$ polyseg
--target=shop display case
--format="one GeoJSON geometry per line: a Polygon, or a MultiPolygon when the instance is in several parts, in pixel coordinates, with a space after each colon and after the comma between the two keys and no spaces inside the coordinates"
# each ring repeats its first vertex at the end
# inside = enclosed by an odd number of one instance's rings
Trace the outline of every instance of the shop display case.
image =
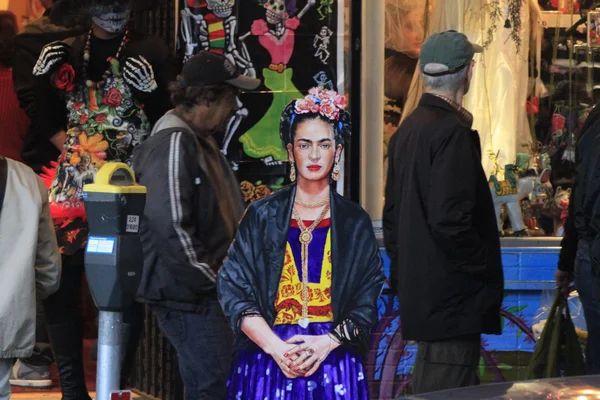
{"type": "MultiPolygon", "coordinates": [[[[211,7],[213,1],[173,0],[167,9],[140,18],[136,23],[155,33],[166,32],[182,62],[208,42],[208,50],[225,51],[218,41],[200,40],[196,24],[210,16],[214,33],[233,17],[237,33],[232,40],[243,60],[239,65],[264,80],[256,92],[243,94],[240,99],[246,110],[233,130],[222,134],[223,151],[236,170],[247,203],[259,199],[289,183],[285,153],[268,151],[278,137],[279,114],[287,96],[299,96],[315,85],[333,88],[349,96],[353,124],[352,141],[345,150],[344,179],[335,190],[362,204],[372,215],[376,234],[382,240],[380,225],[387,143],[413,104],[418,82],[415,76],[419,46],[436,21],[435,11],[444,1],[381,0],[385,7],[374,7],[371,0],[316,0],[307,9],[308,1],[260,0],[245,2],[230,0],[231,13],[216,19],[211,7]],[[269,30],[268,11],[270,3],[287,6],[289,19],[306,9],[294,26],[293,41],[283,48],[266,45],[260,37],[269,30]],[[272,137],[256,148],[255,129],[272,137]],[[382,48],[372,49],[377,36],[382,48]],[[380,54],[382,59],[375,61],[371,55],[380,54]],[[375,106],[374,93],[381,94],[375,106]]],[[[582,14],[574,9],[576,2],[557,1],[557,7],[574,8],[572,13],[542,10],[539,16],[524,6],[518,13],[510,8],[519,3],[512,0],[467,0],[473,10],[460,9],[461,17],[444,16],[445,29],[477,30],[476,41],[493,49],[495,56],[477,61],[489,68],[474,96],[488,96],[498,70],[493,61],[505,56],[504,63],[515,63],[510,72],[519,85],[536,89],[507,95],[506,104],[496,105],[494,118],[512,121],[512,130],[492,124],[480,124],[486,172],[500,182],[535,172],[533,187],[521,201],[525,230],[515,231],[505,217],[500,228],[506,235],[501,239],[506,292],[502,312],[504,331],[501,336],[484,336],[479,372],[483,383],[522,380],[536,341],[532,327],[544,291],[552,290],[566,208],[573,181],[573,152],[580,126],[597,99],[600,78],[595,78],[600,51],[594,26],[600,13],[582,14]],[[494,27],[473,25],[475,8],[490,13],[482,20],[489,25],[495,17],[494,27]],[[523,23],[526,32],[517,46],[513,27],[523,23]],[[537,42],[527,42],[537,29],[542,35],[537,42]],[[566,32],[583,17],[583,27],[566,32]],[[506,119],[500,113],[512,113],[506,119]]],[[[373,332],[365,364],[373,399],[392,399],[409,392],[416,347],[402,338],[397,299],[387,285],[378,303],[380,320],[373,332]]],[[[181,390],[177,390],[178,378],[174,352],[161,336],[149,312],[134,380],[138,390],[153,397],[181,399],[181,390]]],[[[490,111],[472,98],[467,101],[477,119],[490,111]]],[[[382,246],[381,252],[389,279],[389,261],[382,246]]],[[[553,1],[540,2],[551,9],[553,1]]]]}

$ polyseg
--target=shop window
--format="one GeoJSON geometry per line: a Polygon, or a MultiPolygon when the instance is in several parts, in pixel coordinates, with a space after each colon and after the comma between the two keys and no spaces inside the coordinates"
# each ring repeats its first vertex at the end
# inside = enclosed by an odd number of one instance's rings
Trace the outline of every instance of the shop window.
{"type": "MultiPolygon", "coordinates": [[[[477,56],[471,88],[463,104],[475,115],[474,126],[481,138],[484,169],[489,178],[493,196],[500,209],[499,225],[503,235],[523,237],[562,236],[574,175],[575,148],[585,120],[598,99],[600,91],[600,77],[597,73],[600,62],[600,11],[589,10],[593,2],[585,0],[468,0],[463,2],[386,0],[386,36],[384,141],[388,141],[402,119],[414,109],[422,93],[417,66],[419,45],[425,37],[435,32],[452,29],[463,32],[474,42],[485,47],[484,53],[477,56]],[[506,204],[519,203],[521,215],[508,215],[506,204]]],[[[386,171],[387,153],[383,160],[386,171]]]]}

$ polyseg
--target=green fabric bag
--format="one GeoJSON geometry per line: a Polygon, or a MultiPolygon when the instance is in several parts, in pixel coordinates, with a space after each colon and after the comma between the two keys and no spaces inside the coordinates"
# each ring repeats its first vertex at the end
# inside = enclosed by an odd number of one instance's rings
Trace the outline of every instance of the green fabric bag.
{"type": "Polygon", "coordinates": [[[540,340],[536,344],[535,349],[527,369],[526,379],[540,379],[557,377],[561,376],[559,366],[564,370],[564,376],[578,376],[587,374],[582,351],[570,314],[567,300],[563,294],[557,294],[550,310],[546,324],[542,332],[540,340]]]}

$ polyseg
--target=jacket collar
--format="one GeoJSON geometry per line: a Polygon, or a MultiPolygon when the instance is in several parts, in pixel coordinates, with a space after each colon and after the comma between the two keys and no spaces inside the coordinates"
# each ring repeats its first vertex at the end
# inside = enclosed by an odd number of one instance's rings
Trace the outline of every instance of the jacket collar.
{"type": "Polygon", "coordinates": [[[456,103],[449,99],[444,98],[444,97],[428,93],[424,93],[421,98],[419,105],[422,106],[437,107],[456,114],[460,122],[466,126],[471,129],[473,121],[473,117],[471,113],[460,105],[456,103]]]}

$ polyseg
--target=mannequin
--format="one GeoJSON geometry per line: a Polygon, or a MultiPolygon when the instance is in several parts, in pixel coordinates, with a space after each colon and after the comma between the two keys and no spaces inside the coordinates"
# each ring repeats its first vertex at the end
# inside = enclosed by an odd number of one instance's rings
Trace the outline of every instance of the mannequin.
{"type": "MultiPolygon", "coordinates": [[[[463,106],[474,114],[473,128],[480,132],[482,148],[484,169],[488,175],[493,171],[494,161],[487,155],[490,150],[495,154],[499,152],[500,165],[509,164],[515,160],[517,152],[522,152],[522,145],[531,143],[531,135],[525,110],[529,87],[528,68],[527,63],[531,40],[541,40],[538,29],[541,13],[537,0],[528,0],[524,2],[521,10],[521,47],[517,55],[515,42],[509,38],[510,29],[504,27],[508,0],[500,0],[500,8],[504,14],[496,23],[497,27],[491,41],[481,56],[477,59],[473,69],[473,77],[471,90],[464,100],[463,106]]],[[[426,37],[436,32],[452,29],[465,33],[474,43],[484,44],[488,38],[487,32],[491,22],[487,5],[490,0],[467,0],[459,2],[437,2],[429,15],[429,21],[426,37]]],[[[407,101],[404,108],[403,119],[415,108],[422,95],[422,86],[418,72],[413,78],[407,101]]]]}

